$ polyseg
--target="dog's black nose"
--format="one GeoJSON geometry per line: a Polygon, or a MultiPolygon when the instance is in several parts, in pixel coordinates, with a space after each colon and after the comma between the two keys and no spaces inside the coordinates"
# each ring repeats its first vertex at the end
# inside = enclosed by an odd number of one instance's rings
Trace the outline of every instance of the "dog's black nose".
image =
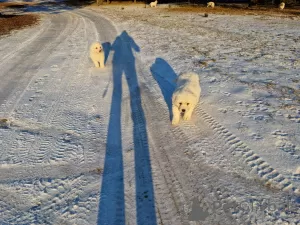
{"type": "Polygon", "coordinates": [[[182,108],[182,112],[185,112],[187,110],[183,109],[182,108]]]}

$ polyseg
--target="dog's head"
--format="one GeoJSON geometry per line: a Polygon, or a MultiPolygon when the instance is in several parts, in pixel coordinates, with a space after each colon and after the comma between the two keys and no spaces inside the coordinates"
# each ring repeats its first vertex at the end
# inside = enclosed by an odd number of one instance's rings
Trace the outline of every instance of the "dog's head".
{"type": "Polygon", "coordinates": [[[92,44],[91,47],[91,52],[95,53],[99,53],[103,51],[103,47],[102,46],[99,42],[96,42],[92,44]]]}
{"type": "Polygon", "coordinates": [[[180,96],[176,96],[172,98],[173,102],[173,106],[177,107],[179,111],[182,115],[186,113],[188,111],[189,111],[192,105],[192,104],[189,100],[188,98],[184,98],[180,96]]]}

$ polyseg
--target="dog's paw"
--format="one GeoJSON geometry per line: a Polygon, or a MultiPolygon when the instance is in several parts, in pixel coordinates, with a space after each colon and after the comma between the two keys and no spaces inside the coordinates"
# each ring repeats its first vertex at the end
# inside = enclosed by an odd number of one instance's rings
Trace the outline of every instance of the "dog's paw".
{"type": "Polygon", "coordinates": [[[172,125],[178,125],[179,124],[179,120],[172,120],[172,125]]]}
{"type": "Polygon", "coordinates": [[[191,118],[192,117],[188,115],[184,115],[183,118],[183,120],[190,120],[191,118]]]}

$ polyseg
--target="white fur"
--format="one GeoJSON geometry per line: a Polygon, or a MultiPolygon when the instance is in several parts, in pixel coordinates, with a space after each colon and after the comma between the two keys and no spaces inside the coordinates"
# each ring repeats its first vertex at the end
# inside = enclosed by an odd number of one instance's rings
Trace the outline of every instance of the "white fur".
{"type": "Polygon", "coordinates": [[[279,4],[279,7],[282,11],[285,7],[285,3],[283,2],[279,4]]]}
{"type": "Polygon", "coordinates": [[[215,7],[215,3],[213,2],[208,2],[207,4],[207,8],[208,7],[214,8],[215,7]]]}
{"type": "Polygon", "coordinates": [[[173,125],[177,125],[179,123],[181,115],[182,115],[183,120],[190,120],[193,111],[199,101],[200,97],[201,91],[200,83],[198,74],[191,72],[187,72],[189,73],[184,73],[178,76],[177,81],[177,86],[173,94],[172,99],[172,108],[173,116],[172,123],[173,125]]]}
{"type": "Polygon", "coordinates": [[[100,68],[98,67],[103,68],[105,67],[104,63],[105,59],[105,55],[104,50],[102,46],[99,42],[94,42],[90,47],[90,57],[92,60],[95,66],[95,67],[100,68]]]}
{"type": "Polygon", "coordinates": [[[150,7],[156,7],[158,2],[157,0],[155,1],[150,3],[150,7]]]}

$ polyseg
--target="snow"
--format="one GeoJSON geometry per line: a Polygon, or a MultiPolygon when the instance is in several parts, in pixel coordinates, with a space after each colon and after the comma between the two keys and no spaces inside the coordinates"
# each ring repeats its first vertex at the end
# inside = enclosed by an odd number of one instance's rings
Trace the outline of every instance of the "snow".
{"type": "Polygon", "coordinates": [[[124,29],[128,30],[143,49],[141,57],[146,63],[149,68],[156,58],[161,58],[173,66],[173,70],[177,73],[192,70],[199,72],[205,92],[202,101],[203,107],[221,122],[233,132],[240,133],[234,125],[239,121],[247,121],[247,128],[240,134],[249,145],[255,149],[258,147],[256,142],[251,141],[252,136],[260,136],[264,140],[259,143],[259,152],[270,155],[267,160],[272,160],[276,166],[282,165],[282,172],[286,172],[285,167],[289,166],[295,169],[299,161],[299,151],[295,150],[293,156],[285,155],[289,158],[288,163],[281,160],[283,152],[275,151],[273,131],[279,128],[289,133],[283,142],[290,146],[289,142],[294,143],[295,149],[299,144],[299,106],[298,83],[300,68],[298,64],[300,54],[299,31],[299,21],[295,20],[263,16],[236,16],[212,15],[208,18],[193,13],[189,14],[172,13],[163,11],[139,8],[127,7],[123,10],[107,8],[111,18],[121,23],[124,29]],[[141,22],[136,24],[137,19],[142,17],[141,22]],[[206,62],[203,69],[202,64],[197,62],[206,62]],[[223,111],[223,115],[215,114],[223,111]],[[113,11],[119,12],[113,16],[113,11]],[[155,13],[155,18],[151,15],[155,13]],[[291,111],[293,115],[288,114],[291,111]]]}
{"type": "Polygon", "coordinates": [[[40,25],[0,38],[0,89],[0,118],[6,118],[0,124],[0,224],[210,224],[300,224],[299,198],[300,192],[300,143],[299,134],[300,108],[299,104],[300,60],[300,29],[299,18],[279,18],[263,15],[251,16],[223,15],[211,14],[207,17],[194,13],[171,12],[163,8],[145,8],[140,5],[135,6],[125,5],[123,10],[117,5],[71,10],[60,6],[43,15],[40,25]],[[202,91],[201,101],[194,113],[192,120],[173,128],[170,123],[171,97],[177,75],[188,70],[199,73],[202,91]],[[96,40],[104,43],[109,54],[105,70],[95,69],[88,57],[89,45],[96,40]],[[51,14],[62,9],[67,11],[51,14]]]}

